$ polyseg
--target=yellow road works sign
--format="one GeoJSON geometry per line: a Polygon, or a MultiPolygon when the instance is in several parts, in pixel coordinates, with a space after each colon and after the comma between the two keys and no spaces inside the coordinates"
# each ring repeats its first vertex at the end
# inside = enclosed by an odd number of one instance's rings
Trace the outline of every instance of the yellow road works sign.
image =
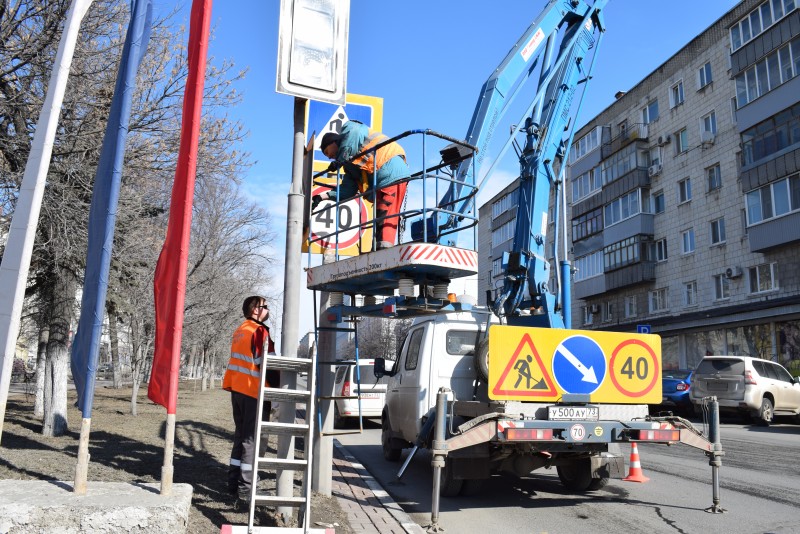
{"type": "Polygon", "coordinates": [[[492,326],[489,332],[489,397],[495,400],[556,401],[566,394],[588,394],[591,402],[645,404],[661,402],[661,343],[658,335],[502,326],[492,326]]]}

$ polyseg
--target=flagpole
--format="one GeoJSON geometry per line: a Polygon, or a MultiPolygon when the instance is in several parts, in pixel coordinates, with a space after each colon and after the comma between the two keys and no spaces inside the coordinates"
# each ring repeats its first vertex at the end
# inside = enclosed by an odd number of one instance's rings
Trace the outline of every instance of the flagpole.
{"type": "Polygon", "coordinates": [[[48,87],[45,100],[34,135],[30,153],[26,165],[0,268],[0,346],[2,350],[2,364],[0,368],[0,439],[4,420],[12,368],[20,326],[21,315],[36,230],[59,117],[81,22],[93,0],[73,0],[66,16],[65,24],[48,87]]]}

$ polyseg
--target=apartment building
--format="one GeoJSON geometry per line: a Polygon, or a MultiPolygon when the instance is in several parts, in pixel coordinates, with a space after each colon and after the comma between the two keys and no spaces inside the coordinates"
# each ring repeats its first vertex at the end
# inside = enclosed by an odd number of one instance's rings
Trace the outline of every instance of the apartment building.
{"type": "MultiPolygon", "coordinates": [[[[566,171],[570,245],[573,268],[573,328],[628,331],[646,328],[661,336],[664,367],[694,367],[705,354],[746,354],[786,362],[800,357],[800,11],[794,0],[743,0],[629,91],[618,93],[616,101],[576,132],[566,171]]],[[[513,183],[480,209],[479,249],[482,263],[481,289],[497,283],[489,274],[499,267],[504,231],[513,217],[513,183]],[[512,206],[504,213],[503,202],[512,206]]]]}

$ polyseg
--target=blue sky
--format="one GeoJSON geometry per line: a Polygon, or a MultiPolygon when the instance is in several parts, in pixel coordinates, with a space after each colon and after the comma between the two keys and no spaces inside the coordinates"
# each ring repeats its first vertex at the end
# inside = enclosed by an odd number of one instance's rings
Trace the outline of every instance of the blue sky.
{"type": "MultiPolygon", "coordinates": [[[[433,0],[351,0],[347,90],[351,93],[382,97],[384,101],[383,131],[391,136],[408,130],[429,128],[460,139],[465,136],[482,84],[546,4],[545,0],[457,1],[433,0]]],[[[267,289],[272,296],[282,293],[286,206],[291,174],[293,98],[275,92],[279,0],[216,0],[213,8],[212,25],[214,33],[210,48],[211,62],[232,59],[239,68],[249,68],[247,79],[236,88],[243,94],[243,104],[229,113],[242,121],[250,133],[244,147],[256,162],[244,178],[245,190],[270,210],[278,239],[273,251],[281,265],[275,269],[275,285],[267,289]]],[[[617,91],[630,89],[736,4],[737,0],[609,0],[604,12],[607,29],[577,123],[578,127],[612,103],[617,91]]],[[[517,165],[512,153],[505,158],[478,198],[481,204],[514,179],[517,165]]],[[[310,292],[302,289],[300,334],[312,329],[310,292]]],[[[172,6],[167,0],[156,0],[157,9],[172,6]]],[[[521,117],[510,111],[507,121],[516,122],[521,117]]],[[[498,128],[495,136],[498,140],[507,129],[498,128]]],[[[517,99],[528,105],[523,94],[517,99]]]]}

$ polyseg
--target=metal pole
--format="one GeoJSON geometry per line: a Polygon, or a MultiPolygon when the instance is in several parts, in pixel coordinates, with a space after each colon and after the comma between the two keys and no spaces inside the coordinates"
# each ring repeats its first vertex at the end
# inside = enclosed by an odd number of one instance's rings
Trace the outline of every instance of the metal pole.
{"type": "Polygon", "coordinates": [[[727,511],[720,506],[719,487],[719,469],[721,466],[721,458],[724,454],[721,444],[719,429],[719,405],[716,397],[711,397],[709,403],[710,414],[709,431],[709,440],[712,445],[712,450],[709,454],[710,459],[709,464],[712,468],[712,506],[705,509],[706,512],[713,513],[723,513],[727,511]]]}
{"type": "Polygon", "coordinates": [[[445,530],[438,525],[439,514],[440,496],[441,472],[445,465],[447,455],[446,444],[446,425],[447,395],[450,390],[446,388],[440,388],[437,394],[434,435],[432,446],[433,458],[432,456],[433,479],[431,523],[427,528],[427,532],[433,533],[438,532],[442,532],[445,530]]]}
{"type": "MultiPolygon", "coordinates": [[[[292,179],[287,202],[287,216],[285,258],[282,325],[281,336],[281,355],[285,357],[297,357],[299,322],[299,302],[301,270],[301,256],[304,204],[304,197],[302,189],[304,151],[305,145],[304,118],[307,100],[300,98],[294,98],[294,132],[292,166],[292,179]]],[[[281,497],[293,497],[293,488],[294,470],[278,471],[276,480],[277,494],[281,497]]],[[[280,434],[278,438],[277,453],[278,458],[290,460],[294,459],[294,436],[280,434]]],[[[296,404],[289,402],[281,402],[278,419],[282,423],[295,423],[296,404]]],[[[287,372],[281,378],[281,388],[297,389],[297,377],[295,373],[287,372]]],[[[294,511],[293,507],[281,506],[277,510],[283,517],[291,517],[294,511]]]]}

